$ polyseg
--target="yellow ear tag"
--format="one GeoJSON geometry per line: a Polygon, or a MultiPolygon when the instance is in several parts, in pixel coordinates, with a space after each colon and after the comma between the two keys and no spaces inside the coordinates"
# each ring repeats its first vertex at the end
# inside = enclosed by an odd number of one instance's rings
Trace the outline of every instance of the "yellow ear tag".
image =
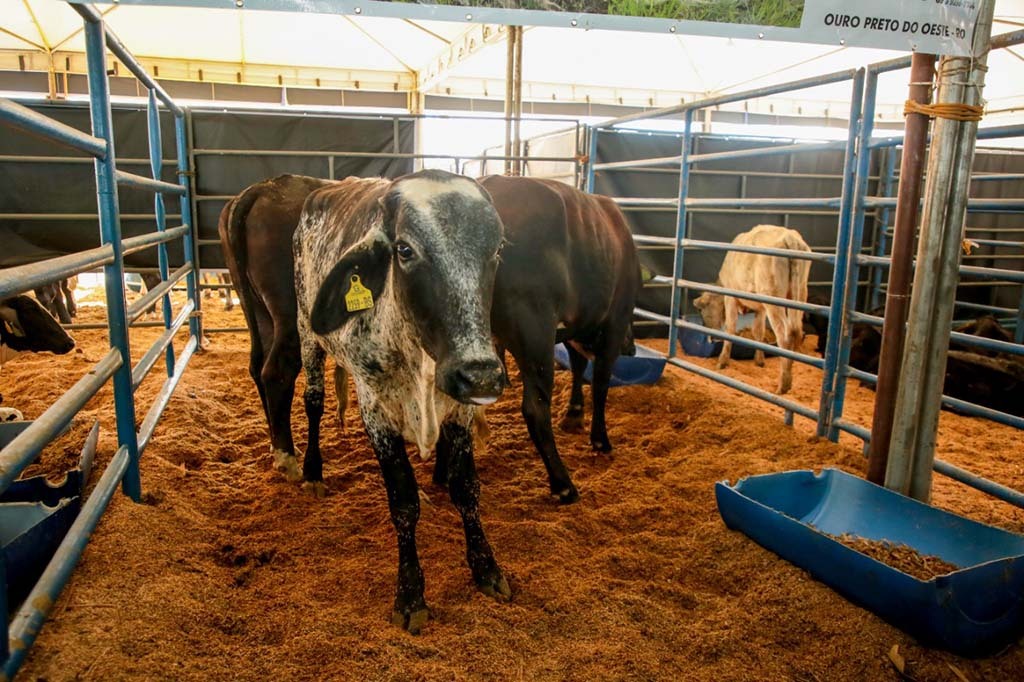
{"type": "Polygon", "coordinates": [[[349,289],[345,296],[346,311],[350,312],[354,312],[372,308],[374,306],[372,293],[369,289],[363,286],[358,275],[352,275],[350,279],[351,284],[349,289]]]}

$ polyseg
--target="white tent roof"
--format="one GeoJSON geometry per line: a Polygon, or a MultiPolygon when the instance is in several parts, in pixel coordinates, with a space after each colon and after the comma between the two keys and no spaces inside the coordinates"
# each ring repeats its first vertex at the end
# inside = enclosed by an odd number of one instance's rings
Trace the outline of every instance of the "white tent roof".
{"type": "MultiPolygon", "coordinates": [[[[161,78],[255,84],[410,91],[425,85],[423,92],[460,96],[501,98],[504,92],[505,45],[497,27],[488,27],[490,38],[484,38],[479,25],[372,17],[192,8],[115,5],[101,7],[111,28],[148,69],[158,65],[161,78]]],[[[523,55],[524,100],[663,106],[706,94],[737,91],[864,65],[897,56],[896,52],[835,46],[765,42],[713,37],[536,27],[525,29],[523,55]]],[[[51,55],[79,64],[84,47],[80,18],[68,5],[52,0],[0,0],[0,69],[46,69],[51,55]]],[[[985,95],[991,111],[1024,106],[1024,48],[992,53],[985,95]]],[[[774,98],[775,113],[840,114],[849,103],[847,83],[774,98]]],[[[879,96],[881,117],[898,118],[906,90],[906,71],[882,78],[879,96]]],[[[1024,27],[1024,0],[997,0],[995,32],[999,33],[1024,27]]]]}

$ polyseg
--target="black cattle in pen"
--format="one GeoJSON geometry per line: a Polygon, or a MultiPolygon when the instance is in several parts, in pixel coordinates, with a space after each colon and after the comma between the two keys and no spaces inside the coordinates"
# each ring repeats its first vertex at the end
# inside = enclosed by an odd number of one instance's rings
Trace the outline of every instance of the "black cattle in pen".
{"type": "MultiPolygon", "coordinates": [[[[57,354],[66,354],[74,348],[75,342],[52,315],[36,300],[27,295],[18,295],[0,301],[0,366],[22,353],[30,352],[34,353],[49,352],[57,354]]],[[[21,413],[13,408],[0,408],[0,421],[5,421],[21,419],[21,413]]]]}

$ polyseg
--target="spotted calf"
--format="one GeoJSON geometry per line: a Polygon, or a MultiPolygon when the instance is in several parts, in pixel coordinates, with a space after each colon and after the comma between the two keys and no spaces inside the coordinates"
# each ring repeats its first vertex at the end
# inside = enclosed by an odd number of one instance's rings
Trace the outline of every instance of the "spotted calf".
{"type": "MultiPolygon", "coordinates": [[[[307,386],[304,398],[309,425],[309,442],[303,464],[303,478],[316,491],[323,491],[319,430],[324,398],[324,360],[327,352],[353,377],[364,426],[381,467],[399,547],[398,583],[392,622],[414,633],[420,631],[428,616],[415,538],[419,509],[418,487],[404,445],[413,441],[422,455],[436,451],[435,481],[447,486],[464,524],[468,563],[478,588],[490,596],[508,598],[511,594],[483,531],[478,510],[479,485],[475,472],[471,431],[476,407],[494,402],[503,390],[503,371],[491,343],[490,310],[503,227],[487,193],[473,180],[439,171],[423,171],[394,180],[350,178],[315,191],[307,199],[293,239],[298,331],[307,386]]],[[[283,468],[295,467],[294,455],[281,453],[283,468]]]]}

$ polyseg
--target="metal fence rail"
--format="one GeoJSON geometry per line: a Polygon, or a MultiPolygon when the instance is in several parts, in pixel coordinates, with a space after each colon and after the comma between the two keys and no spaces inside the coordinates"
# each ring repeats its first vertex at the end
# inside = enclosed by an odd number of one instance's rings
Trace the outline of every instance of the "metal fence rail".
{"type": "MultiPolygon", "coordinates": [[[[676,217],[674,237],[635,235],[639,249],[674,250],[672,276],[654,276],[644,288],[671,287],[669,316],[639,308],[634,310],[640,324],[668,327],[668,363],[781,407],[788,424],[796,413],[816,422],[817,432],[836,441],[841,431],[867,442],[871,433],[863,426],[842,418],[848,379],[874,382],[875,376],[849,366],[852,329],[855,323],[881,324],[881,318],[855,311],[859,287],[867,287],[864,298],[869,310],[877,308],[886,289],[882,275],[889,266],[887,231],[895,202],[897,148],[902,145],[902,136],[872,137],[879,75],[910,68],[910,57],[899,57],[855,71],[843,71],[608,120],[590,129],[586,188],[593,192],[597,174],[636,172],[679,174],[679,190],[676,197],[613,196],[619,207],[628,212],[673,212],[676,217]],[[720,103],[741,101],[843,81],[851,84],[849,123],[846,141],[777,143],[763,147],[768,138],[750,137],[752,147],[724,152],[696,153],[693,123],[696,113],[720,103]],[[721,286],[696,282],[684,276],[685,257],[688,252],[708,249],[762,254],[809,260],[833,266],[831,297],[827,307],[731,290],[721,286]],[[839,195],[820,197],[763,197],[709,198],[690,196],[690,178],[700,172],[746,176],[747,170],[704,170],[700,163],[767,156],[809,154],[845,150],[842,176],[822,174],[841,183],[839,195]],[[682,317],[686,291],[706,291],[819,314],[828,318],[828,339],[823,358],[788,351],[688,321],[682,317]],[[817,410],[677,357],[681,331],[695,332],[785,357],[822,369],[822,386],[817,410]],[[766,210],[836,216],[836,248],[808,253],[690,239],[691,214],[701,212],[758,213],[766,210]],[[600,135],[649,131],[623,126],[647,119],[681,115],[680,154],[597,162],[600,135]],[[874,234],[870,241],[865,238],[868,211],[872,211],[874,234]]],[[[996,255],[980,254],[961,265],[962,286],[1024,286],[1024,274],[1018,270],[970,264],[988,258],[995,262],[1024,259],[1024,242],[1014,241],[1024,228],[1000,227],[990,231],[1014,235],[1005,239],[974,239],[977,245],[1011,252],[996,255]]],[[[1024,356],[1024,290],[1017,308],[958,301],[960,308],[997,314],[1015,325],[1015,343],[985,339],[951,331],[950,338],[959,343],[1000,353],[1024,356]]],[[[936,460],[935,470],[1022,507],[1024,495],[936,460]]],[[[960,412],[1024,429],[1024,419],[944,395],[942,402],[960,412]]],[[[1024,198],[971,199],[967,206],[971,213],[1024,214],[1024,198]]],[[[1024,138],[1024,124],[980,129],[978,139],[1024,138]]],[[[1024,180],[1024,173],[978,173],[971,179],[984,183],[1024,180]]],[[[1024,32],[1017,31],[993,38],[993,50],[1024,42],[1024,32]]],[[[967,227],[968,235],[989,229],[967,227]]]]}
{"type": "MultiPolygon", "coordinates": [[[[192,258],[195,229],[189,208],[188,162],[184,123],[185,111],[176,105],[105,26],[100,14],[89,5],[72,5],[83,18],[87,58],[92,134],[87,134],[10,101],[0,98],[0,121],[93,156],[101,247],[0,271],[0,300],[97,267],[103,267],[108,324],[91,326],[108,329],[110,350],[97,364],[0,452],[0,492],[4,491],[108,381],[113,382],[118,449],[85,503],[78,517],[25,602],[18,608],[9,625],[5,618],[0,645],[5,680],[16,673],[118,485],[136,502],[141,498],[139,458],[199,342],[198,299],[192,258]],[[149,91],[148,118],[151,178],[119,170],[114,145],[105,50],[110,49],[149,91]],[[153,246],[158,249],[162,283],[130,307],[125,305],[124,256],[153,246]],[[117,184],[153,192],[156,231],[122,240],[117,184]],[[128,326],[149,305],[162,298],[165,332],[132,368],[128,326]],[[161,157],[158,100],[174,114],[177,141],[179,185],[160,180],[160,171],[166,163],[161,157]],[[134,393],[161,355],[165,356],[167,378],[137,431],[134,393]],[[181,225],[167,230],[163,194],[181,196],[181,225]],[[166,243],[182,239],[186,263],[168,276],[166,243]],[[175,316],[172,310],[169,289],[184,278],[189,299],[175,316]],[[176,356],[171,341],[188,320],[189,337],[181,354],[176,356]]],[[[22,160],[15,155],[6,160],[22,160]]]]}

